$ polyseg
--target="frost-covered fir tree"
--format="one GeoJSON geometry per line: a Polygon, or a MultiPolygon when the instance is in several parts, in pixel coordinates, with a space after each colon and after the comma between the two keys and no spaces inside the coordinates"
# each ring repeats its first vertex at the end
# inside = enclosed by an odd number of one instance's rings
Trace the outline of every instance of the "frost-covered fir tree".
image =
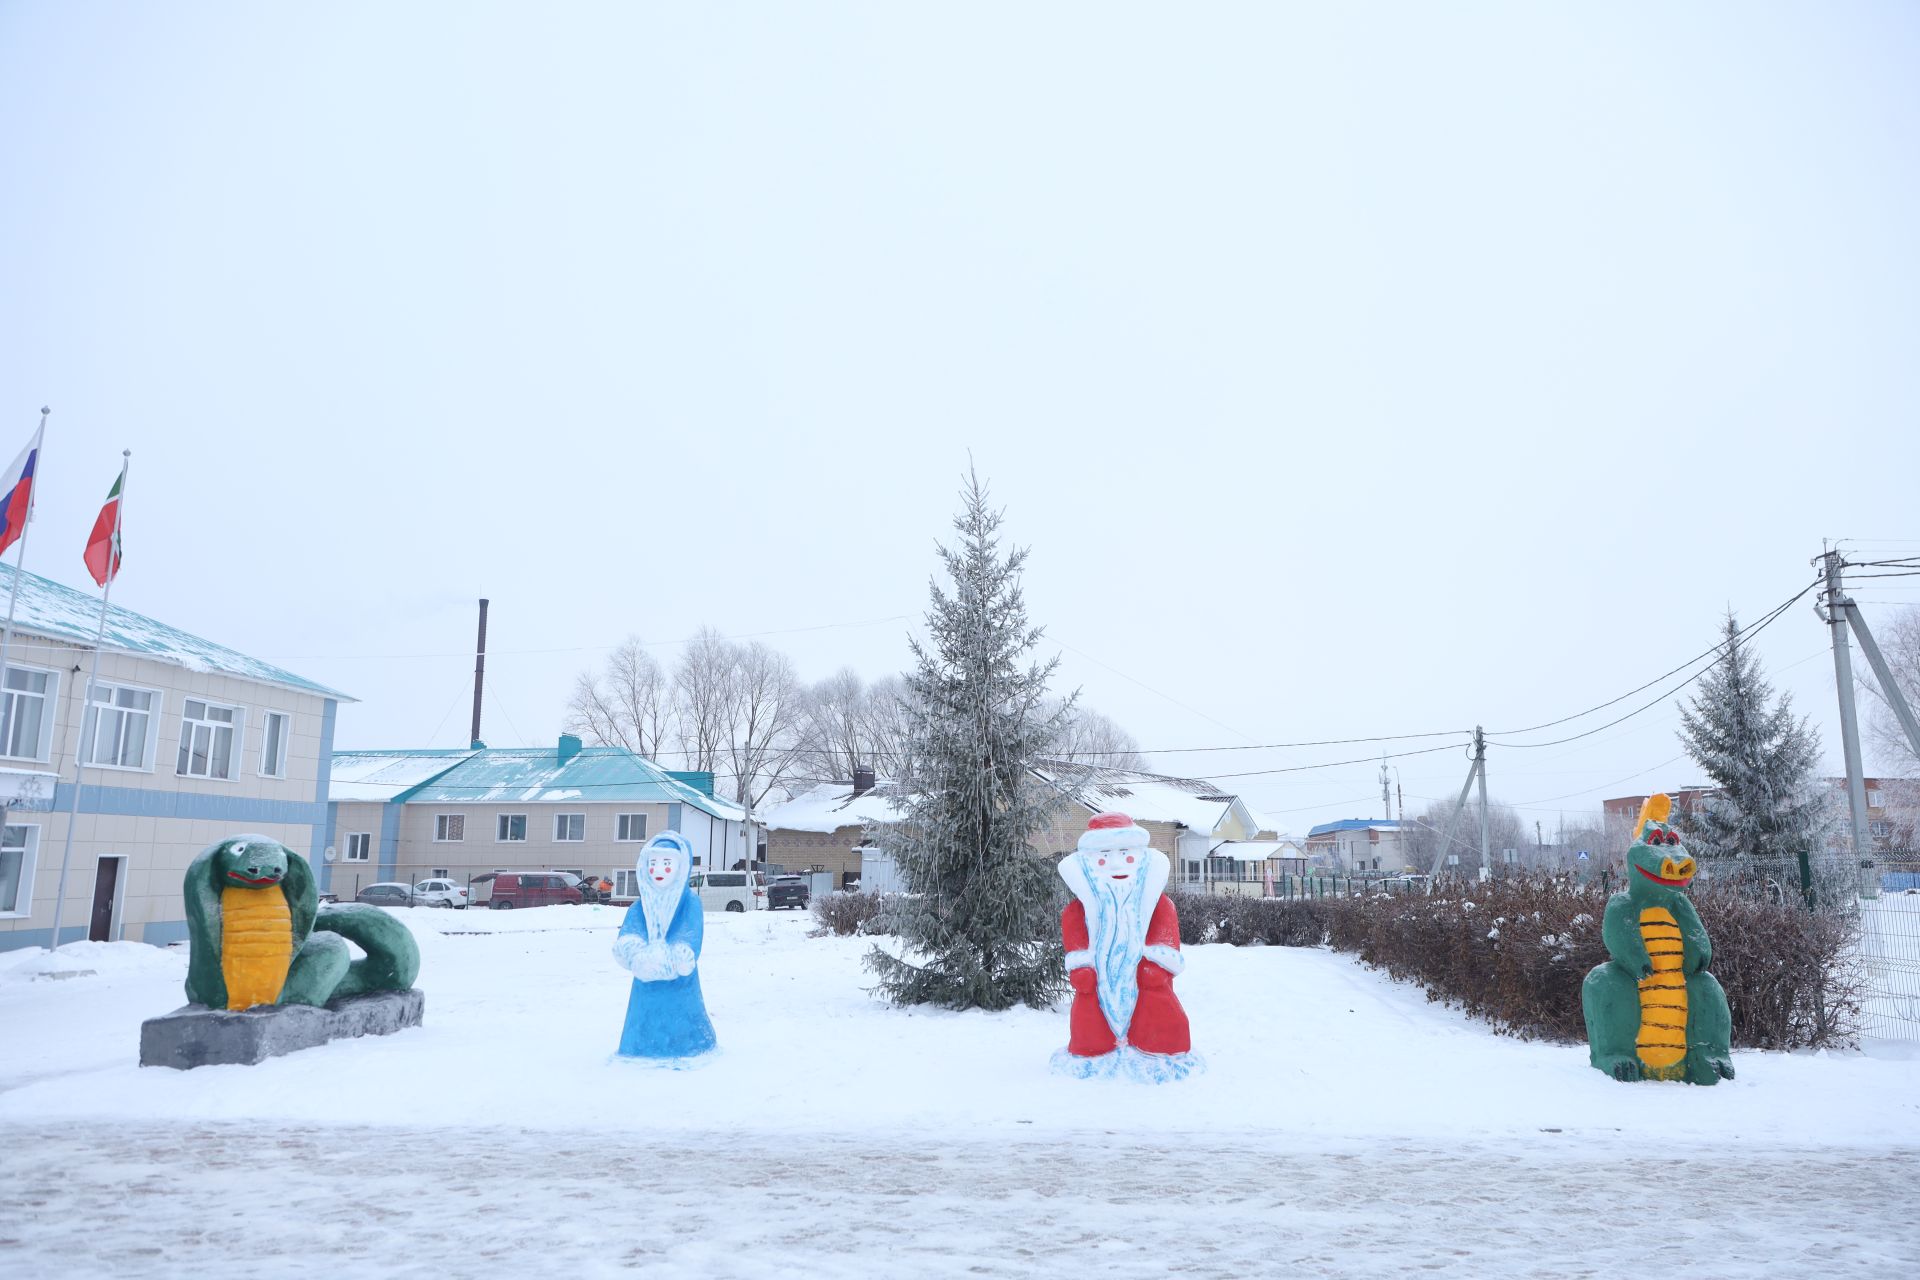
{"type": "Polygon", "coordinates": [[[1776,697],[1755,656],[1741,640],[1735,618],[1730,612],[1724,624],[1724,659],[1703,678],[1690,706],[1682,707],[1681,739],[1690,755],[1716,786],[1719,794],[1697,812],[1680,814],[1680,826],[1691,851],[1704,858],[1748,857],[1791,861],[1803,851],[1820,853],[1831,824],[1831,797],[1814,772],[1821,752],[1817,734],[1804,719],[1794,717],[1788,695],[1776,697]]]}
{"type": "Polygon", "coordinates": [[[1021,1003],[1041,1008],[1054,1002],[1067,987],[1057,925],[1060,885],[1052,860],[1035,850],[1033,837],[1048,829],[1061,797],[1032,776],[1030,763],[1051,750],[1073,710],[1073,700],[1050,705],[1045,691],[1058,659],[1039,664],[1026,658],[1043,633],[1029,624],[1019,584],[1025,549],[999,550],[1000,520],[976,476],[969,476],[955,525],[959,542],[939,550],[949,587],[933,582],[925,645],[914,642],[915,670],[907,676],[907,737],[899,786],[904,819],[883,829],[877,843],[894,858],[907,891],[892,916],[902,956],[876,948],[867,958],[882,993],[897,1003],[1000,1010],[1021,1003]]]}

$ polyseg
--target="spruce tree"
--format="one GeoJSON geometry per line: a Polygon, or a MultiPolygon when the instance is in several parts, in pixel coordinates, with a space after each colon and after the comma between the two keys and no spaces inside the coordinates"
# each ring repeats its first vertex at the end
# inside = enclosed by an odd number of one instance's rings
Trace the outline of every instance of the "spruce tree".
{"type": "Polygon", "coordinates": [[[1680,827],[1692,851],[1702,858],[1746,857],[1791,862],[1802,852],[1821,853],[1831,823],[1830,795],[1815,773],[1820,756],[1819,736],[1804,719],[1794,717],[1788,695],[1776,697],[1755,656],[1741,640],[1735,618],[1730,612],[1724,624],[1724,658],[1702,679],[1689,707],[1682,707],[1681,742],[1718,789],[1718,794],[1697,812],[1680,814],[1680,827]]]}
{"type": "Polygon", "coordinates": [[[926,644],[913,642],[916,669],[906,677],[908,728],[899,790],[904,819],[879,831],[878,843],[895,861],[907,891],[891,915],[903,956],[876,948],[866,960],[883,994],[896,1003],[1001,1010],[1019,1003],[1045,1008],[1065,990],[1064,960],[1057,929],[1060,889],[1053,860],[1033,847],[1063,799],[1031,774],[1031,762],[1052,749],[1072,713],[1073,703],[1049,704],[1045,690],[1059,659],[1037,664],[1026,658],[1043,633],[1028,622],[1019,581],[1026,550],[999,551],[1000,513],[990,510],[978,477],[970,474],[954,525],[959,542],[939,552],[950,587],[932,582],[926,644]]]}

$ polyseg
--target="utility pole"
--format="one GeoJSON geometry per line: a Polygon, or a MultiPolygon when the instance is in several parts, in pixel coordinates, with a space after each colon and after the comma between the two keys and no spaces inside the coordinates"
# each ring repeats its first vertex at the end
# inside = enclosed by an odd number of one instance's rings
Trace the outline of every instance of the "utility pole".
{"type": "Polygon", "coordinates": [[[1392,814],[1389,770],[1383,755],[1379,773],[1379,779],[1381,787],[1383,808],[1382,813],[1383,819],[1390,819],[1392,814]]]}
{"type": "Polygon", "coordinates": [[[1877,881],[1872,864],[1863,771],[1854,694],[1854,682],[1846,621],[1852,603],[1843,593],[1841,575],[1845,562],[1838,550],[1826,550],[1815,562],[1823,565],[1826,581],[1824,617],[1831,631],[1853,846],[1861,892],[1877,897],[1877,881]]]}
{"type": "Polygon", "coordinates": [[[1483,731],[1477,726],[1474,735],[1474,758],[1465,781],[1451,813],[1430,870],[1430,877],[1437,877],[1446,863],[1458,822],[1476,782],[1479,784],[1479,800],[1481,835],[1482,879],[1490,877],[1490,833],[1485,776],[1485,743],[1483,731]]]}
{"type": "Polygon", "coordinates": [[[1474,732],[1475,768],[1478,778],[1478,804],[1479,808],[1482,879],[1491,878],[1489,806],[1487,792],[1484,733],[1481,727],[1477,726],[1474,732]]]}
{"type": "Polygon", "coordinates": [[[481,740],[482,699],[483,695],[487,620],[489,600],[481,597],[479,605],[473,704],[470,739],[470,745],[477,748],[481,740]]]}

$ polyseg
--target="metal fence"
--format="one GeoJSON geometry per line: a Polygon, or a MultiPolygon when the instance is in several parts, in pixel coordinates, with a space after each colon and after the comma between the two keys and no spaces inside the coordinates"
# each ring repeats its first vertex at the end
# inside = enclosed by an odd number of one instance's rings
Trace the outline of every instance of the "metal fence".
{"type": "Polygon", "coordinates": [[[1879,1038],[1920,1042],[1920,855],[1879,856],[1878,861],[1880,895],[1860,902],[1860,935],[1859,952],[1867,994],[1863,1009],[1863,1034],[1879,1038]]]}

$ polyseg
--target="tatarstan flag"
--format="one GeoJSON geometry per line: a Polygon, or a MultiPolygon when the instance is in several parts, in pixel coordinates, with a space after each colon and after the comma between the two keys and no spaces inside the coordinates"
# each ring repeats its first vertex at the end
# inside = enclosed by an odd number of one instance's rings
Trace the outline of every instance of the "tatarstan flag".
{"type": "Polygon", "coordinates": [[[124,469],[122,475],[117,478],[97,518],[86,547],[85,556],[86,567],[96,583],[103,587],[117,574],[121,559],[121,539],[120,516],[122,486],[124,478],[124,469]]]}

